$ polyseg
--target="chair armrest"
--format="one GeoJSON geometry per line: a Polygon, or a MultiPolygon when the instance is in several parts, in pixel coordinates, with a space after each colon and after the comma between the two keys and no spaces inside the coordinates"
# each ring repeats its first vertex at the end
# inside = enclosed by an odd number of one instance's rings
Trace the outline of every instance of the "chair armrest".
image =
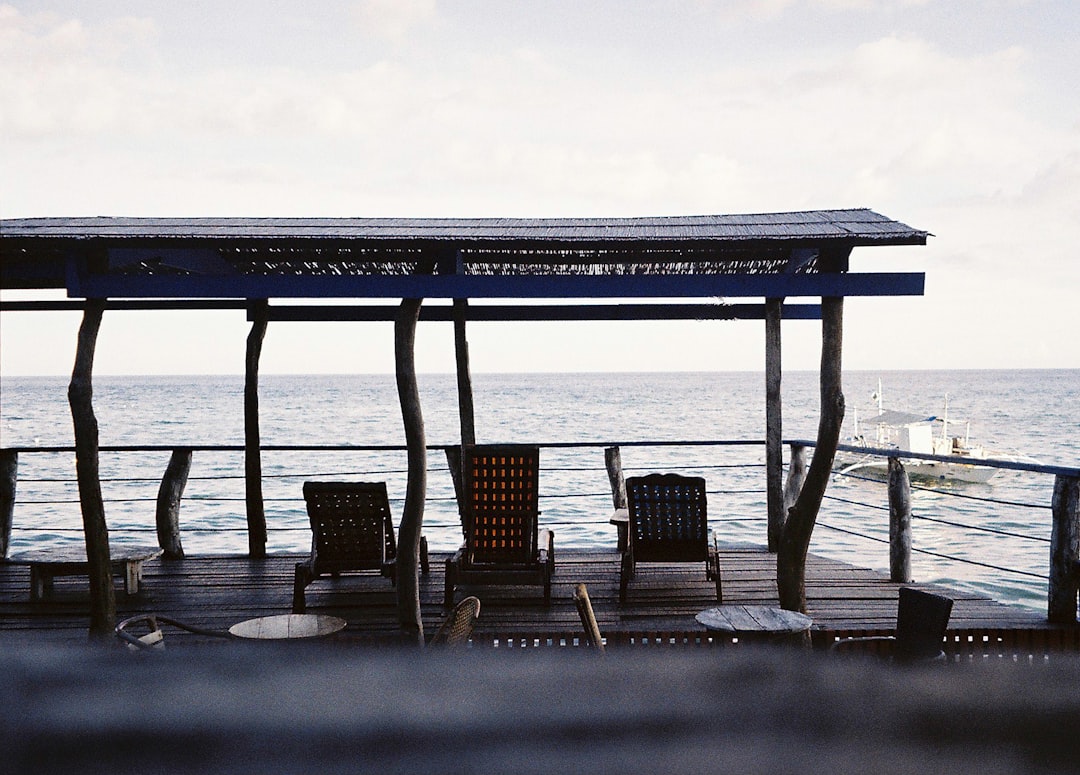
{"type": "Polygon", "coordinates": [[[538,548],[539,558],[541,562],[554,562],[554,532],[549,529],[538,529],[538,548]]]}

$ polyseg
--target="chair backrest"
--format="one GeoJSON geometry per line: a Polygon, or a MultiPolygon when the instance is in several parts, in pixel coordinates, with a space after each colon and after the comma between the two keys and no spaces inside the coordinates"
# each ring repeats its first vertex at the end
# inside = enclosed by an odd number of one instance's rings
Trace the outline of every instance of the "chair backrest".
{"type": "Polygon", "coordinates": [[[386,486],[385,482],[304,482],[303,491],[313,534],[313,551],[314,571],[321,573],[360,570],[377,570],[396,559],[396,545],[386,486]]]}
{"type": "Polygon", "coordinates": [[[705,561],[708,556],[707,500],[704,478],[672,474],[651,474],[626,479],[627,504],[629,512],[629,536],[635,561],[705,561]]]}
{"type": "Polygon", "coordinates": [[[483,446],[468,446],[463,451],[462,462],[465,497],[462,515],[468,561],[472,564],[528,564],[537,558],[539,450],[536,446],[514,445],[483,446]]]}
{"type": "Polygon", "coordinates": [[[919,661],[936,657],[941,653],[943,641],[954,602],[948,598],[913,588],[901,587],[899,593],[896,634],[895,659],[901,662],[919,661]]]}
{"type": "Polygon", "coordinates": [[[460,601],[436,632],[430,641],[429,646],[450,648],[466,644],[470,638],[480,611],[480,600],[474,596],[469,596],[460,601]]]}

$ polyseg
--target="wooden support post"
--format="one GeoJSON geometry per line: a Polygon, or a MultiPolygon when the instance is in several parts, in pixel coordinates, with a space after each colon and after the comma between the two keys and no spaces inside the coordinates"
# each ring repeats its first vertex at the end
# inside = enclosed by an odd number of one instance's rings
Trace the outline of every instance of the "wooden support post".
{"type": "Polygon", "coordinates": [[[426,439],[415,368],[415,333],[423,299],[402,299],[395,323],[395,356],[396,380],[406,439],[408,464],[406,495],[399,530],[396,581],[398,619],[403,642],[424,646],[424,637],[419,592],[420,548],[426,496],[426,439]]]}
{"type": "Polygon", "coordinates": [[[626,486],[621,461],[621,452],[619,446],[605,447],[605,463],[612,493],[613,509],[623,509],[627,508],[626,486]]]}
{"type": "Polygon", "coordinates": [[[765,357],[766,371],[766,480],[768,524],[767,529],[767,544],[769,552],[776,552],[787,516],[784,506],[783,453],[782,442],[782,406],[781,323],[782,299],[771,298],[766,300],[765,311],[766,337],[765,357]]]}
{"type": "Polygon", "coordinates": [[[191,449],[176,449],[172,453],[158,492],[156,515],[156,526],[159,545],[162,549],[166,558],[179,559],[184,557],[180,534],[179,517],[180,504],[191,467],[192,453],[191,449]]]}
{"type": "Polygon", "coordinates": [[[899,583],[910,583],[912,579],[911,561],[912,539],[911,525],[912,516],[910,479],[901,461],[895,457],[889,457],[888,462],[888,491],[890,522],[890,580],[899,583]]]}
{"type": "Polygon", "coordinates": [[[806,477],[808,460],[807,447],[803,445],[791,445],[789,469],[784,491],[784,505],[785,515],[795,503],[803,486],[806,477]]]}
{"type": "Polygon", "coordinates": [[[97,338],[105,306],[105,299],[87,300],[79,332],[76,356],[68,393],[74,428],[77,478],[84,529],[90,593],[90,638],[103,640],[112,637],[116,616],[115,592],[112,581],[109,539],[99,475],[99,432],[92,399],[92,370],[97,338]]]}
{"type": "Polygon", "coordinates": [[[820,394],[821,408],[815,450],[803,486],[795,503],[789,511],[777,553],[777,586],[780,605],[787,610],[806,612],[806,591],[805,570],[808,548],[822,500],[829,481],[842,427],[844,412],[841,359],[842,349],[843,297],[822,297],[822,328],[823,336],[820,375],[820,394]]]}
{"type": "Polygon", "coordinates": [[[617,534],[617,550],[621,553],[627,549],[629,538],[629,524],[626,488],[621,459],[621,452],[619,446],[613,446],[605,449],[605,462],[612,494],[612,500],[615,513],[610,521],[616,526],[617,534]]]}
{"type": "Polygon", "coordinates": [[[475,427],[473,395],[468,344],[466,333],[466,323],[468,304],[467,299],[454,299],[453,307],[456,365],[461,441],[463,445],[475,445],[475,427]]]}
{"type": "Polygon", "coordinates": [[[6,559],[8,554],[12,527],[16,493],[18,453],[12,450],[0,450],[0,559],[6,559]]]}
{"type": "Polygon", "coordinates": [[[261,480],[261,443],[259,421],[258,375],[260,355],[267,326],[266,313],[267,303],[263,301],[253,305],[253,322],[246,343],[244,408],[245,428],[245,488],[249,554],[252,558],[262,558],[266,556],[267,531],[261,480]]]}
{"type": "Polygon", "coordinates": [[[1055,479],[1052,501],[1052,525],[1048,595],[1048,621],[1055,624],[1071,624],[1077,622],[1078,586],[1080,582],[1080,506],[1080,478],[1058,475],[1055,479]]]}

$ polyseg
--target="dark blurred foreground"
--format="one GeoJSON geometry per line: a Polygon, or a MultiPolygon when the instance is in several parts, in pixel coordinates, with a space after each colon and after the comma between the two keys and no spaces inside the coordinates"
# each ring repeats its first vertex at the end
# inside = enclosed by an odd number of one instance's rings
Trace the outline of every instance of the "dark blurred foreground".
{"type": "Polygon", "coordinates": [[[1037,666],[993,663],[906,669],[785,649],[610,651],[604,658],[589,652],[365,652],[307,644],[288,647],[234,644],[222,647],[139,655],[117,650],[30,649],[0,656],[5,679],[0,744],[4,771],[32,773],[465,773],[688,773],[692,772],[905,773],[945,772],[1012,773],[1080,771],[1080,662],[1063,658],[1037,666]]]}

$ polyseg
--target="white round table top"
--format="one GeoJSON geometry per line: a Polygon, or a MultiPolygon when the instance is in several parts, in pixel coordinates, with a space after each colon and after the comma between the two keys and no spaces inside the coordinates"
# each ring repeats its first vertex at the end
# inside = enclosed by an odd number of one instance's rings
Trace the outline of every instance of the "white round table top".
{"type": "Polygon", "coordinates": [[[313,614],[284,614],[254,618],[233,625],[228,629],[232,635],[243,638],[266,640],[278,640],[322,637],[336,633],[345,628],[347,621],[337,617],[313,614]]]}
{"type": "Polygon", "coordinates": [[[728,604],[707,609],[696,615],[697,621],[709,629],[741,634],[762,633],[776,634],[799,633],[808,630],[812,623],[812,618],[801,613],[770,606],[756,605],[728,604]]]}

